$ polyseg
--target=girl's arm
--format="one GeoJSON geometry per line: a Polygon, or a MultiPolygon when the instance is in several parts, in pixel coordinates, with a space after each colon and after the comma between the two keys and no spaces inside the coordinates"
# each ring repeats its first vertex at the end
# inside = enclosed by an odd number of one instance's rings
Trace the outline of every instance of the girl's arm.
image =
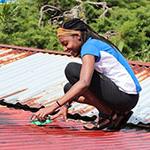
{"type": "Polygon", "coordinates": [[[79,81],[74,84],[68,92],[55,103],[54,103],[50,106],[42,109],[37,112],[36,112],[34,116],[36,116],[33,119],[35,118],[44,119],[44,117],[53,112],[58,108],[61,106],[62,106],[66,103],[71,101],[74,97],[81,95],[83,94],[81,93],[85,93],[84,92],[89,86],[90,85],[94,70],[95,58],[94,56],[90,55],[86,55],[82,57],[82,65],[80,74],[80,78],[79,81]]]}

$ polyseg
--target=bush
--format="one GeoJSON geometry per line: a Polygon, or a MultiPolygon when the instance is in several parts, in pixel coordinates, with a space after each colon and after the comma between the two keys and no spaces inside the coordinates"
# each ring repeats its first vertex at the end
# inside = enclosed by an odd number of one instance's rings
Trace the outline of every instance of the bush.
{"type": "MultiPolygon", "coordinates": [[[[118,46],[120,50],[127,58],[132,60],[136,59],[146,61],[150,61],[150,51],[149,53],[150,45],[150,12],[149,14],[150,6],[150,0],[144,0],[141,1],[137,0],[105,0],[110,8],[108,12],[102,17],[100,17],[104,10],[100,7],[91,4],[85,3],[87,1],[82,1],[84,11],[82,12],[82,16],[86,17],[87,23],[92,27],[100,34],[102,35],[109,31],[114,31],[116,34],[109,39],[118,46]]],[[[65,0],[37,0],[33,1],[27,0],[16,0],[15,2],[6,4],[1,4],[0,7],[0,43],[7,44],[11,44],[21,46],[35,47],[37,48],[59,50],[63,50],[59,43],[56,36],[56,26],[48,23],[50,17],[49,13],[45,14],[44,19],[44,24],[41,28],[38,25],[40,14],[40,10],[41,6],[48,4],[55,6],[62,10],[62,12],[69,10],[80,3],[73,0],[69,1],[65,0]]]]}

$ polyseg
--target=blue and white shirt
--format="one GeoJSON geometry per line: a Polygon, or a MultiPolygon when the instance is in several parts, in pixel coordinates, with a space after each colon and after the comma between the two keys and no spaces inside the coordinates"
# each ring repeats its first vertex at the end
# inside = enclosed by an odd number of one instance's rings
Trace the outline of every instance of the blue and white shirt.
{"type": "Polygon", "coordinates": [[[141,91],[141,87],[136,77],[135,76],[133,71],[130,66],[126,60],[118,50],[106,43],[97,39],[95,39],[89,38],[83,45],[80,53],[81,57],[88,54],[96,57],[95,68],[95,70],[101,73],[102,73],[113,81],[119,88],[122,91],[129,94],[137,94],[141,91]]]}

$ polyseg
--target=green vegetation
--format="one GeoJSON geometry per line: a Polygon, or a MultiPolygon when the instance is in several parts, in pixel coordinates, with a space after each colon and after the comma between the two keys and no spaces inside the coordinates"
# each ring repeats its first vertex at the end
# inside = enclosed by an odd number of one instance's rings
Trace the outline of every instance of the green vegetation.
{"type": "MultiPolygon", "coordinates": [[[[21,46],[34,47],[45,49],[58,50],[63,50],[57,39],[56,34],[56,30],[57,26],[53,19],[58,15],[60,16],[63,15],[63,12],[71,10],[75,6],[81,6],[81,11],[79,12],[79,16],[87,21],[88,24],[96,30],[99,34],[104,35],[109,32],[112,33],[109,39],[111,41],[118,46],[120,50],[128,59],[133,60],[150,61],[150,0],[103,0],[107,5],[104,10],[102,6],[105,5],[99,5],[91,4],[84,0],[80,3],[79,1],[75,0],[36,0],[32,1],[28,0],[16,0],[16,2],[5,4],[0,4],[0,43],[5,44],[9,44],[21,46]],[[40,17],[40,8],[45,5],[50,5],[58,8],[60,11],[55,14],[53,11],[48,10],[43,13],[41,24],[39,24],[40,17]],[[104,12],[108,7],[109,9],[104,13],[104,12]]],[[[62,19],[61,16],[57,21],[62,19]]],[[[98,2],[94,0],[90,2],[98,2]]]]}

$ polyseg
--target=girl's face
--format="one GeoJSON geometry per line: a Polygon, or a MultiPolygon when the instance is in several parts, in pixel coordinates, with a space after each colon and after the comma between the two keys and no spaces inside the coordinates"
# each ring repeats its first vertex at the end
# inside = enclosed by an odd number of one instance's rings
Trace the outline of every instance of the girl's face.
{"type": "Polygon", "coordinates": [[[82,43],[81,40],[80,35],[69,35],[67,36],[62,36],[59,38],[60,42],[61,43],[63,47],[65,52],[68,52],[72,54],[70,55],[77,56],[81,53],[80,52],[81,47],[82,43]]]}

